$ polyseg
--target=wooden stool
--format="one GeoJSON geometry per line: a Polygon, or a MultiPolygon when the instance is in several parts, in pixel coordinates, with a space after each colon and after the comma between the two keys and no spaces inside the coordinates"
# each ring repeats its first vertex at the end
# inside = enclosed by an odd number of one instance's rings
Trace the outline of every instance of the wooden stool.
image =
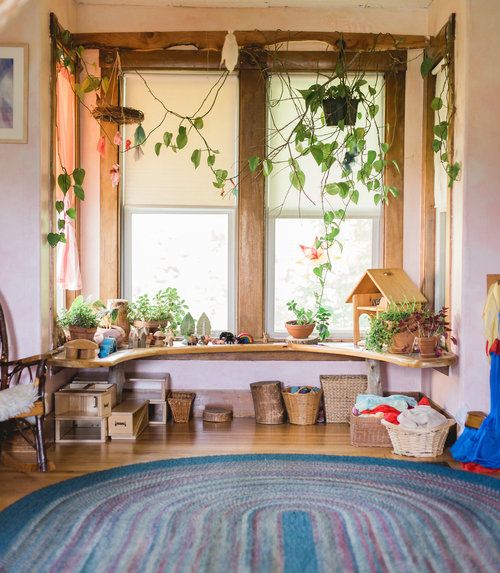
{"type": "Polygon", "coordinates": [[[286,411],[282,395],[282,384],[278,381],[262,381],[251,383],[250,385],[255,412],[256,422],[262,424],[280,424],[284,423],[286,415],[286,411]]]}

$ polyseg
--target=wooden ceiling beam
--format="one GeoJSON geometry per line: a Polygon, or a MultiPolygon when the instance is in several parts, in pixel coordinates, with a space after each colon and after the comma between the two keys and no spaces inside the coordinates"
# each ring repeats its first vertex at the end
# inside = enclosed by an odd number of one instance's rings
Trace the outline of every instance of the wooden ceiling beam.
{"type": "MultiPolygon", "coordinates": [[[[120,52],[121,65],[123,70],[133,69],[154,70],[166,69],[177,70],[220,70],[221,51],[178,50],[132,51],[128,50],[120,52]]],[[[334,52],[301,51],[286,52],[267,54],[266,61],[263,66],[268,72],[279,71],[293,72],[298,71],[322,71],[327,72],[335,69],[338,53],[334,52]]],[[[406,70],[407,51],[401,50],[397,51],[373,52],[366,53],[352,52],[346,54],[346,59],[349,70],[355,72],[363,71],[370,72],[393,70],[406,70]]],[[[116,49],[100,49],[100,67],[105,68],[112,67],[115,61],[116,55],[116,49]]],[[[245,69],[254,68],[255,64],[247,58],[241,56],[238,69],[245,69]]]]}
{"type": "MultiPolygon", "coordinates": [[[[320,32],[286,31],[255,31],[234,31],[239,47],[266,47],[285,44],[291,42],[323,42],[334,49],[338,49],[338,42],[343,40],[346,51],[382,51],[398,49],[423,49],[430,45],[430,37],[419,35],[404,35],[361,33],[320,32]]],[[[221,50],[226,36],[226,31],[170,31],[166,32],[137,32],[83,33],[73,34],[73,38],[76,44],[89,48],[114,48],[134,50],[156,50],[182,46],[193,46],[200,50],[221,50]]]]}

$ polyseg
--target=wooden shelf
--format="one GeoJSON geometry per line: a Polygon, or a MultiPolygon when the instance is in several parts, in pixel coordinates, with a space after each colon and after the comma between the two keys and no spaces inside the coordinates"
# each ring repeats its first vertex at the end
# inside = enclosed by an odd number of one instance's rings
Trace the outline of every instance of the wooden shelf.
{"type": "Polygon", "coordinates": [[[178,345],[173,347],[154,347],[139,349],[130,349],[120,350],[103,359],[98,358],[85,360],[66,359],[63,351],[53,355],[49,360],[49,364],[55,367],[76,368],[103,368],[112,367],[127,361],[142,359],[178,359],[190,356],[200,358],[205,358],[237,360],[253,360],[252,355],[259,355],[259,358],[269,356],[268,360],[274,360],[284,356],[290,360],[312,360],[314,355],[322,355],[322,359],[338,360],[344,358],[355,360],[375,360],[395,364],[399,366],[413,368],[440,368],[447,367],[455,363],[457,359],[456,355],[449,353],[444,353],[440,358],[422,359],[418,354],[404,355],[372,352],[351,343],[325,343],[314,345],[279,343],[262,344],[258,343],[246,345],[235,345],[191,346],[178,345]]]}
{"type": "Polygon", "coordinates": [[[54,419],[61,420],[100,420],[103,416],[99,416],[96,412],[95,414],[87,411],[78,411],[67,411],[56,415],[54,419]]]}

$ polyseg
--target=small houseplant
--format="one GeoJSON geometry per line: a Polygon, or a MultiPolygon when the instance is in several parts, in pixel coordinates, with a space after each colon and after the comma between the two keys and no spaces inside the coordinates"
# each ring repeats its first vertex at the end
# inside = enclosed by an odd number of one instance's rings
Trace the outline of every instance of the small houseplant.
{"type": "Polygon", "coordinates": [[[415,314],[418,306],[414,303],[407,303],[402,305],[392,305],[386,310],[371,318],[370,328],[366,338],[366,349],[378,352],[382,352],[386,351],[398,354],[411,353],[414,345],[417,329],[415,314]]]}
{"type": "Polygon", "coordinates": [[[60,312],[58,318],[58,324],[64,329],[69,331],[72,340],[79,339],[93,340],[98,326],[102,318],[102,301],[93,301],[85,300],[80,294],[73,302],[69,309],[65,309],[60,312]]]}
{"type": "Polygon", "coordinates": [[[450,331],[449,324],[447,320],[447,308],[443,307],[437,312],[425,309],[420,312],[415,313],[414,317],[417,330],[416,342],[419,348],[420,354],[423,358],[430,358],[436,356],[436,352],[441,337],[447,338],[450,331]]]}
{"type": "Polygon", "coordinates": [[[158,291],[153,297],[148,294],[141,295],[134,301],[129,304],[128,315],[128,319],[137,328],[147,328],[156,330],[168,328],[174,333],[182,320],[188,308],[184,301],[179,295],[176,288],[169,287],[158,291]]]}
{"type": "Polygon", "coordinates": [[[299,306],[293,299],[287,303],[287,307],[295,316],[295,320],[286,321],[285,326],[291,337],[298,339],[307,339],[313,331],[317,324],[318,333],[321,340],[325,340],[329,334],[328,326],[331,315],[329,311],[319,304],[316,311],[299,306]]]}
{"type": "Polygon", "coordinates": [[[356,124],[358,106],[363,96],[359,91],[361,85],[365,84],[367,80],[359,80],[351,86],[344,82],[331,86],[327,89],[322,103],[326,125],[331,126],[338,126],[342,121],[344,125],[352,126],[356,124]]]}

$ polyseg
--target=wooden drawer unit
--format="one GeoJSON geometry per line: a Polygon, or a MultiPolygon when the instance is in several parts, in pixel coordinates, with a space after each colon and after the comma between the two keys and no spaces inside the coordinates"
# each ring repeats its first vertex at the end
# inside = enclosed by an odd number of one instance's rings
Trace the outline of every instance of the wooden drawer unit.
{"type": "Polygon", "coordinates": [[[136,439],[148,424],[148,411],[149,401],[144,401],[126,400],[113,409],[108,421],[108,428],[109,436],[113,439],[136,439]]]}
{"type": "Polygon", "coordinates": [[[80,418],[97,417],[102,418],[107,417],[111,414],[113,402],[116,402],[116,389],[114,385],[104,384],[86,384],[88,385],[70,383],[55,393],[55,415],[56,419],[61,416],[75,418],[80,418]]]}

